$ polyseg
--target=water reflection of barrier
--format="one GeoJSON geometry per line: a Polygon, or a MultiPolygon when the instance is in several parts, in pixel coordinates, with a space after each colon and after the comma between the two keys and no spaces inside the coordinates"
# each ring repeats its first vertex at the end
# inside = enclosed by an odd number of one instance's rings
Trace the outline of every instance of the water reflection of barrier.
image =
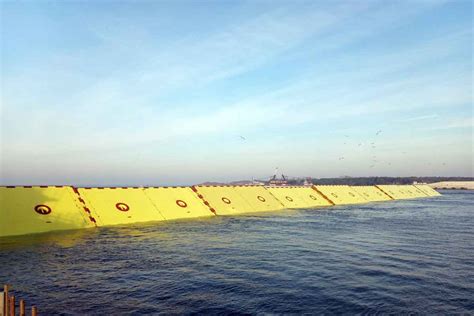
{"type": "MultiPolygon", "coordinates": [[[[10,295],[10,290],[8,285],[4,285],[4,289],[3,292],[0,292],[0,316],[17,316],[17,309],[16,298],[14,295],[10,295]]],[[[18,303],[18,311],[20,316],[26,316],[26,304],[24,300],[20,299],[18,303]]],[[[31,306],[31,316],[37,316],[37,310],[36,306],[31,306]]]]}
{"type": "Polygon", "coordinates": [[[356,204],[372,202],[435,196],[440,194],[427,186],[417,185],[339,186],[316,185],[311,187],[297,186],[266,187],[262,186],[202,186],[184,187],[84,188],[39,186],[41,187],[0,187],[0,237],[54,231],[154,221],[161,221],[219,215],[235,215],[244,213],[274,211],[286,208],[306,208],[327,207],[333,205],[356,204]]]}

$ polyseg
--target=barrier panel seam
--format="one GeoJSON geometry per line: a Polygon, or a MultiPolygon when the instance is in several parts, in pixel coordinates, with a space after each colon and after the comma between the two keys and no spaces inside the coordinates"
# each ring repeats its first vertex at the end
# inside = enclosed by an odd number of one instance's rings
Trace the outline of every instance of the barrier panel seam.
{"type": "Polygon", "coordinates": [[[310,187],[318,193],[332,205],[337,205],[331,200],[324,194],[319,190],[317,189],[315,185],[314,185],[310,187]]]}
{"type": "Polygon", "coordinates": [[[72,189],[76,194],[79,201],[82,205],[81,205],[83,209],[88,215],[89,220],[97,227],[97,222],[95,218],[93,217],[89,207],[87,205],[76,187],[71,187],[72,189]]]}
{"type": "Polygon", "coordinates": [[[394,198],[393,198],[388,194],[385,192],[380,188],[376,185],[373,186],[380,191],[392,200],[394,200],[394,198]]]}
{"type": "Polygon", "coordinates": [[[167,220],[167,218],[162,214],[160,210],[154,202],[148,195],[145,190],[145,188],[141,188],[141,189],[143,192],[143,193],[153,206],[164,219],[167,220]]]}
{"type": "Polygon", "coordinates": [[[209,209],[213,214],[217,216],[218,215],[215,208],[211,206],[209,202],[205,199],[203,195],[199,193],[198,192],[197,188],[195,186],[191,186],[192,191],[198,196],[198,198],[202,200],[203,202],[209,209]]]}
{"type": "Polygon", "coordinates": [[[270,195],[274,198],[285,208],[287,207],[273,194],[272,193],[270,190],[268,190],[268,188],[264,186],[264,189],[267,190],[270,195]]]}
{"type": "Polygon", "coordinates": [[[395,198],[390,195],[377,185],[374,187],[376,187],[389,197],[393,200],[397,200],[395,198]]]}

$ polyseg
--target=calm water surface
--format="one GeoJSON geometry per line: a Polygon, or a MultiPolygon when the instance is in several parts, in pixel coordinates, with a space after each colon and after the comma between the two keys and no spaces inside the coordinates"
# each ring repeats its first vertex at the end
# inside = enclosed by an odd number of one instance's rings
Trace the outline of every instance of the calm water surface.
{"type": "Polygon", "coordinates": [[[243,313],[248,314],[277,313],[307,314],[402,313],[433,314],[474,313],[474,192],[458,191],[445,191],[443,197],[311,210],[292,210],[254,215],[107,228],[0,239],[0,283],[12,283],[17,295],[38,306],[43,314],[96,315],[127,314],[216,314],[243,313]]]}

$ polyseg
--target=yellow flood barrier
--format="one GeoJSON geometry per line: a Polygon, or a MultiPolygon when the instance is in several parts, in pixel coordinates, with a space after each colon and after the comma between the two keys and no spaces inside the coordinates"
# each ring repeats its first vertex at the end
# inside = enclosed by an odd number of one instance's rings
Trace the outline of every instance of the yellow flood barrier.
{"type": "Polygon", "coordinates": [[[297,190],[293,190],[291,186],[269,186],[265,188],[278,200],[287,208],[309,208],[313,206],[308,203],[305,199],[300,196],[297,190]]]}
{"type": "Polygon", "coordinates": [[[0,187],[0,236],[18,235],[53,231],[95,227],[94,219],[84,208],[77,195],[71,187],[36,187],[0,187]]]}
{"type": "Polygon", "coordinates": [[[351,186],[352,189],[360,195],[364,197],[367,201],[375,202],[392,200],[392,198],[386,194],[381,190],[375,186],[351,186]]]}
{"type": "Polygon", "coordinates": [[[377,185],[377,189],[378,188],[388,195],[393,199],[407,199],[411,198],[411,197],[402,191],[400,191],[399,185],[377,185]]]}
{"type": "Polygon", "coordinates": [[[411,199],[421,197],[426,197],[426,195],[420,191],[418,191],[411,185],[377,185],[378,189],[379,188],[394,199],[411,199]]]}
{"type": "Polygon", "coordinates": [[[413,186],[417,187],[416,188],[426,194],[426,195],[431,197],[436,196],[440,196],[441,194],[437,191],[430,187],[429,185],[425,184],[417,184],[413,186]]]}
{"type": "Polygon", "coordinates": [[[232,215],[250,212],[254,211],[252,207],[238,192],[234,190],[232,186],[196,186],[192,188],[204,202],[207,205],[218,215],[232,215]]]}
{"type": "Polygon", "coordinates": [[[360,195],[350,187],[347,185],[333,185],[335,186],[327,185],[317,185],[312,187],[319,192],[336,205],[357,204],[368,202],[364,197],[360,195]]]}
{"type": "Polygon", "coordinates": [[[78,188],[77,190],[87,206],[91,211],[97,222],[98,226],[114,225],[152,221],[163,221],[165,218],[154,205],[147,196],[142,188],[78,188]]]}
{"type": "Polygon", "coordinates": [[[283,204],[272,195],[262,186],[234,186],[233,190],[239,194],[242,198],[246,200],[251,207],[253,212],[281,210],[285,208],[283,204]]]}
{"type": "Polygon", "coordinates": [[[427,197],[428,195],[421,190],[416,187],[417,186],[411,185],[407,185],[405,189],[408,193],[414,197],[414,198],[427,197]]]}
{"type": "Polygon", "coordinates": [[[296,193],[300,198],[302,200],[305,202],[306,207],[317,207],[330,206],[334,205],[333,203],[318,192],[311,187],[305,186],[292,186],[294,187],[290,187],[291,191],[296,193]]]}
{"type": "Polygon", "coordinates": [[[211,216],[216,216],[210,209],[210,207],[205,205],[204,203],[190,187],[158,187],[150,188],[144,188],[145,195],[149,198],[164,218],[168,220],[173,219],[191,218],[211,216]]]}

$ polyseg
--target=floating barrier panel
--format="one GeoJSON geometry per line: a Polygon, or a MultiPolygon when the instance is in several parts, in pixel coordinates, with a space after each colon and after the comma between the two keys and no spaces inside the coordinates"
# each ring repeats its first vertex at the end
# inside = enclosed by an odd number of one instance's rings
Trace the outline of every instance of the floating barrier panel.
{"type": "Polygon", "coordinates": [[[417,187],[413,185],[408,185],[406,189],[410,194],[415,195],[413,196],[417,198],[421,197],[425,197],[429,196],[421,190],[417,188],[417,187]]]}
{"type": "Polygon", "coordinates": [[[269,186],[265,188],[278,200],[287,208],[308,208],[312,207],[312,203],[309,203],[303,198],[299,195],[298,191],[293,189],[293,187],[287,186],[269,186]]]}
{"type": "Polygon", "coordinates": [[[0,236],[20,235],[53,231],[95,227],[92,217],[83,209],[82,205],[77,196],[71,187],[38,187],[0,187],[0,236]]]}
{"type": "Polygon", "coordinates": [[[429,185],[425,184],[417,184],[413,186],[417,187],[416,188],[426,194],[426,195],[431,197],[436,196],[440,196],[441,194],[437,191],[430,187],[429,185]]]}
{"type": "Polygon", "coordinates": [[[285,208],[283,204],[272,195],[262,186],[234,186],[233,189],[235,191],[244,199],[250,204],[253,212],[265,211],[269,211],[280,210],[285,208]]]}
{"type": "Polygon", "coordinates": [[[145,195],[152,201],[156,209],[158,209],[162,216],[168,220],[173,219],[191,218],[211,216],[216,216],[210,209],[210,207],[205,205],[203,200],[199,198],[195,192],[189,187],[159,187],[157,188],[144,188],[145,195]]]}
{"type": "Polygon", "coordinates": [[[392,198],[386,194],[381,190],[375,186],[351,186],[352,189],[360,195],[364,197],[367,201],[375,202],[392,200],[392,198]]]}
{"type": "Polygon", "coordinates": [[[411,185],[378,185],[377,187],[379,188],[394,199],[411,199],[421,197],[426,197],[426,195],[420,195],[423,194],[419,192],[411,185]]]}
{"type": "Polygon", "coordinates": [[[304,201],[308,208],[309,207],[317,207],[330,206],[334,205],[333,203],[318,192],[311,187],[305,186],[295,186],[291,187],[292,192],[293,192],[297,193],[300,198],[304,201]]]}
{"type": "Polygon", "coordinates": [[[114,225],[152,221],[163,221],[165,218],[154,205],[147,196],[142,188],[78,188],[77,190],[87,206],[91,211],[97,222],[98,226],[114,225]]]}
{"type": "Polygon", "coordinates": [[[401,191],[398,185],[377,185],[377,189],[378,188],[395,200],[398,199],[408,199],[412,197],[408,196],[407,195],[407,194],[401,191]]]}
{"type": "Polygon", "coordinates": [[[200,198],[203,199],[204,203],[210,207],[218,215],[232,215],[244,213],[253,212],[254,211],[252,207],[238,192],[234,190],[232,186],[195,186],[193,188],[200,198]]]}
{"type": "Polygon", "coordinates": [[[333,185],[335,186],[327,185],[318,185],[312,187],[319,192],[336,205],[357,204],[369,202],[364,197],[360,195],[349,186],[347,185],[333,185]]]}

